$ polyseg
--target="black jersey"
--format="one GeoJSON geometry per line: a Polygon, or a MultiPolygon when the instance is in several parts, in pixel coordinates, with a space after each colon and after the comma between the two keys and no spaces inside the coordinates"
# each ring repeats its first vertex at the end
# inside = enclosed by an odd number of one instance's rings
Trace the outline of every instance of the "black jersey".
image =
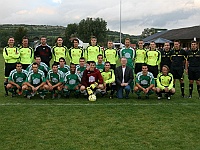
{"type": "Polygon", "coordinates": [[[171,50],[168,51],[168,52],[164,50],[161,50],[161,64],[160,62],[161,69],[163,65],[167,65],[170,69],[171,65],[171,57],[170,59],[171,55],[171,50]]]}
{"type": "Polygon", "coordinates": [[[187,60],[189,63],[189,67],[200,67],[200,52],[197,48],[197,50],[189,50],[187,53],[187,60]]]}
{"type": "Polygon", "coordinates": [[[172,60],[171,67],[178,68],[180,68],[184,67],[184,62],[186,59],[186,55],[187,55],[185,50],[182,49],[178,50],[173,49],[171,52],[171,62],[172,60]]]}

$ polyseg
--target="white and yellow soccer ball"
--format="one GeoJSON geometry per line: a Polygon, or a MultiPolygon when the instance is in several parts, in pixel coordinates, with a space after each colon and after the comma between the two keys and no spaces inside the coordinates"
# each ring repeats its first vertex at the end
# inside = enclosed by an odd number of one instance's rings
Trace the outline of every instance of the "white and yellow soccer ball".
{"type": "Polygon", "coordinates": [[[92,94],[93,95],[89,95],[88,100],[91,101],[96,101],[96,95],[92,94]]]}

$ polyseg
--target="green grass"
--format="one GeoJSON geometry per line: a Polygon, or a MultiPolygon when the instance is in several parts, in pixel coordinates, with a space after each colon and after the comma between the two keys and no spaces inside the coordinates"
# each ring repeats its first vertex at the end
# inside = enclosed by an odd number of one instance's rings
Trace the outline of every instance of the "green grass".
{"type": "Polygon", "coordinates": [[[3,80],[3,63],[2,56],[0,56],[0,70],[2,73],[0,80],[2,84],[0,96],[0,150],[30,150],[34,149],[41,150],[80,150],[84,149],[89,150],[93,149],[126,150],[147,150],[151,149],[162,150],[200,150],[199,134],[200,128],[200,101],[197,95],[196,88],[194,88],[194,97],[191,99],[182,99],[180,96],[180,91],[177,83],[177,92],[170,101],[163,99],[160,101],[157,100],[155,95],[152,95],[149,100],[142,100],[138,101],[135,94],[131,94],[131,99],[127,100],[121,100],[115,99],[111,100],[107,98],[98,98],[96,102],[90,102],[83,98],[77,99],[72,98],[68,99],[53,100],[49,99],[42,100],[37,97],[31,100],[26,99],[22,97],[17,97],[13,98],[9,97],[4,97],[3,80]]]}

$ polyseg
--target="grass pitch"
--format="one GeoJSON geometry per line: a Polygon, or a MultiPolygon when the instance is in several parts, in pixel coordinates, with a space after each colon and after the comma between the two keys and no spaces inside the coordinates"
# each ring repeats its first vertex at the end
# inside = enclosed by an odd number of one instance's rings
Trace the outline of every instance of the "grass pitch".
{"type": "MultiPolygon", "coordinates": [[[[129,100],[119,100],[115,98],[111,100],[106,97],[100,98],[99,96],[96,102],[90,102],[86,99],[82,98],[76,99],[75,98],[54,100],[48,99],[42,100],[37,97],[31,100],[21,97],[4,97],[3,80],[3,59],[0,55],[0,69],[1,73],[0,80],[2,84],[0,96],[0,150],[52,150],[80,150],[84,149],[89,150],[95,149],[122,150],[147,150],[151,149],[162,150],[189,150],[200,150],[199,134],[200,130],[200,101],[198,98],[196,88],[194,88],[194,95],[192,99],[181,98],[178,83],[177,86],[177,92],[170,101],[163,99],[159,102],[154,94],[152,95],[149,100],[137,100],[135,94],[131,94],[129,100]]],[[[185,77],[186,85],[185,84],[187,94],[187,80],[185,77]]]]}

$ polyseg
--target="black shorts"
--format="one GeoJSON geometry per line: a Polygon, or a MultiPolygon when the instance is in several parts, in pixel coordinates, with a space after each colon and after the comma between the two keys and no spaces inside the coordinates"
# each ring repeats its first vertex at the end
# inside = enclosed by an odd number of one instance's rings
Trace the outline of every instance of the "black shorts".
{"type": "Polygon", "coordinates": [[[30,64],[22,64],[22,69],[26,70],[27,68],[30,64]]]}
{"type": "Polygon", "coordinates": [[[116,64],[110,64],[111,68],[109,69],[113,69],[115,72],[116,66],[116,64]]]}
{"type": "Polygon", "coordinates": [[[189,67],[188,70],[188,79],[191,80],[200,80],[200,68],[198,67],[189,67]]]}
{"type": "Polygon", "coordinates": [[[142,71],[142,67],[143,63],[136,63],[135,66],[135,74],[137,74],[137,73],[142,71]]]}
{"type": "Polygon", "coordinates": [[[5,77],[8,78],[11,71],[15,69],[16,69],[16,63],[5,63],[5,77]]]}
{"type": "Polygon", "coordinates": [[[183,79],[184,68],[180,67],[182,68],[175,68],[171,67],[171,72],[173,76],[174,79],[183,79]]]}
{"type": "Polygon", "coordinates": [[[148,71],[152,73],[155,79],[156,77],[157,79],[158,71],[158,66],[152,66],[148,65],[148,71]]]}

